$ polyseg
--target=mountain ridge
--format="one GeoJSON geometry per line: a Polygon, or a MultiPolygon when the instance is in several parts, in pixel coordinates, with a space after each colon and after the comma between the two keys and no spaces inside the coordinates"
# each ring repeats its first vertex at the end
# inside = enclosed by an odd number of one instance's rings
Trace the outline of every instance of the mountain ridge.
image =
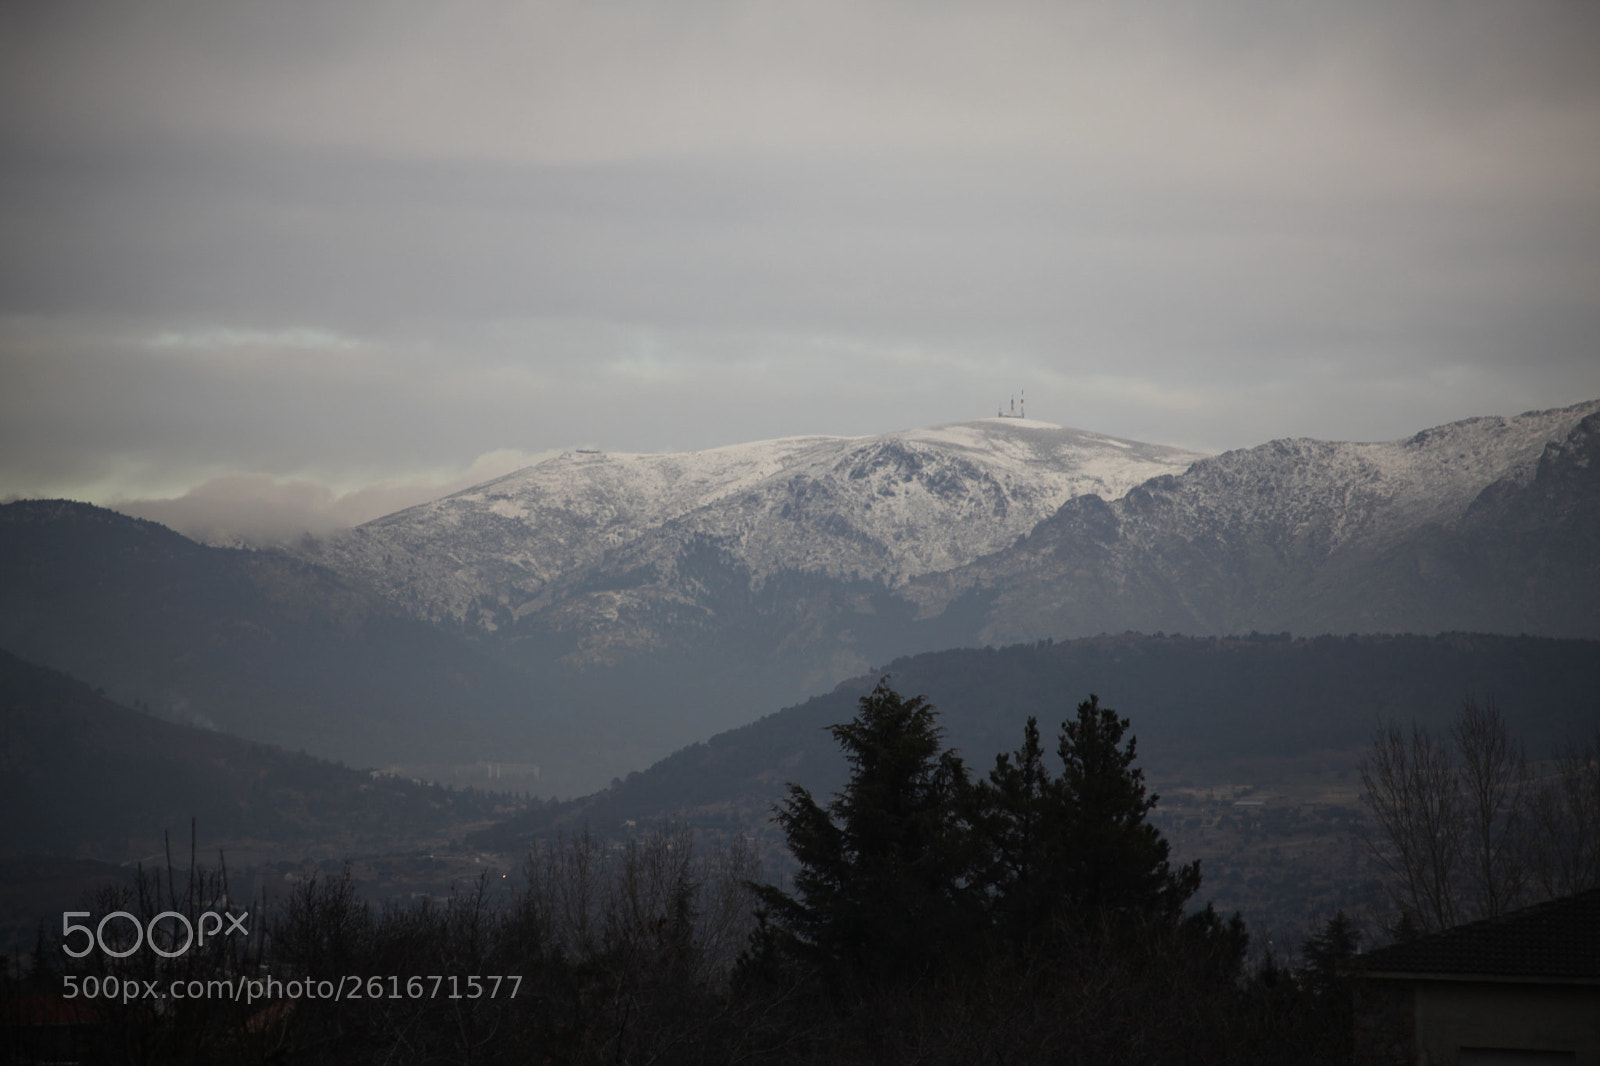
{"type": "MultiPolygon", "coordinates": [[[[1509,511],[1487,518],[1487,500],[1530,492],[1546,454],[1600,411],[1600,400],[1561,408],[1465,419],[1386,442],[1342,442],[1290,437],[1209,457],[1030,420],[997,418],[856,438],[797,437],[663,457],[572,453],[367,525],[322,547],[320,561],[374,584],[424,618],[450,618],[518,642],[563,648],[562,661],[581,669],[616,666],[631,656],[772,632],[773,651],[807,645],[809,685],[915,649],[905,620],[934,623],[959,643],[1064,638],[1121,629],[1222,633],[1289,628],[1298,633],[1496,627],[1481,604],[1503,598],[1521,617],[1535,612],[1481,557],[1463,581],[1496,589],[1460,592],[1437,573],[1419,583],[1397,559],[1477,552],[1459,538],[1494,539],[1491,524],[1516,521],[1509,511]],[[1420,611],[1385,592],[1370,609],[1349,604],[1348,590],[1380,572],[1442,606],[1420,611]],[[962,602],[984,616],[972,627],[949,613],[962,602]],[[1478,603],[1456,618],[1444,603],[1478,603]]],[[[1533,631],[1587,636],[1597,630],[1565,622],[1533,631]]],[[[1523,550],[1537,551],[1538,531],[1525,531],[1523,550]]]]}
{"type": "Polygon", "coordinates": [[[570,452],[462,491],[376,520],[315,546],[311,556],[339,571],[360,576],[425,618],[457,620],[493,631],[547,607],[554,592],[581,587],[581,574],[600,568],[624,572],[663,566],[683,544],[711,536],[759,581],[782,569],[899,584],[920,573],[957,566],[1014,540],[1072,496],[1096,489],[1117,496],[1156,473],[1185,468],[1201,454],[1032,421],[1006,418],[928,427],[865,437],[795,437],[664,455],[570,452]]]}
{"type": "MultiPolygon", "coordinates": [[[[908,592],[924,616],[937,614],[947,600],[980,588],[997,590],[977,639],[986,642],[1084,635],[1088,627],[1215,633],[1290,630],[1297,632],[1493,630],[1493,607],[1511,610],[1530,594],[1495,576],[1565,537],[1560,555],[1588,574],[1582,561],[1595,538],[1561,520],[1529,529],[1521,498],[1541,495],[1554,480],[1566,483],[1557,507],[1583,507],[1600,489],[1582,475],[1600,449],[1600,400],[1571,407],[1453,423],[1392,442],[1354,443],[1284,440],[1199,460],[1183,476],[1153,478],[1114,502],[1081,498],[1070,501],[1012,549],[917,583],[908,592]],[[1496,527],[1520,521],[1525,535],[1519,551],[1501,559],[1481,558],[1475,575],[1438,566],[1440,555],[1473,550],[1459,540],[1494,538],[1496,527]],[[1431,595],[1452,595],[1451,582],[1495,587],[1469,597],[1483,602],[1465,615],[1421,609],[1431,595]],[[1346,601],[1355,586],[1391,601],[1385,609],[1359,609],[1346,601]],[[1404,585],[1412,603],[1386,591],[1404,585]]],[[[1600,618],[1515,630],[1563,636],[1600,636],[1600,618]]],[[[1592,580],[1545,590],[1563,601],[1600,591],[1592,580]]]]}

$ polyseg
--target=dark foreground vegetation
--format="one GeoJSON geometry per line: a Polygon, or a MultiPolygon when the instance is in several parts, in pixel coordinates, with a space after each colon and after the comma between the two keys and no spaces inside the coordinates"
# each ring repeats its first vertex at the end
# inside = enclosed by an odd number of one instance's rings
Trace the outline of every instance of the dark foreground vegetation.
{"type": "Polygon", "coordinates": [[[145,875],[133,889],[109,890],[71,921],[101,930],[98,944],[86,930],[42,930],[31,971],[10,977],[4,1026],[8,1054],[27,1062],[44,1028],[28,1017],[54,1017],[57,1057],[109,1062],[660,1063],[1344,1062],[1350,1028],[1338,965],[1354,951],[1355,933],[1340,915],[1305,947],[1305,964],[1289,971],[1272,960],[1247,969],[1244,923],[1193,904],[1202,880],[1197,865],[1172,865],[1167,843],[1146,818],[1158,798],[1147,793],[1126,721],[1091,697],[1062,726],[1052,761],[1032,720],[1018,749],[978,778],[943,743],[932,707],[880,685],[834,733],[851,767],[848,783],[826,807],[797,785],[777,814],[800,868],[790,887],[763,884],[747,844],[704,845],[686,828],[662,829],[623,845],[581,835],[534,847],[520,882],[505,891],[486,878],[446,900],[376,908],[358,898],[348,878],[311,878],[274,911],[229,897],[225,869],[145,875]],[[218,936],[178,951],[207,913],[240,916],[250,935],[218,936]],[[154,932],[136,946],[134,923],[154,932]]]}

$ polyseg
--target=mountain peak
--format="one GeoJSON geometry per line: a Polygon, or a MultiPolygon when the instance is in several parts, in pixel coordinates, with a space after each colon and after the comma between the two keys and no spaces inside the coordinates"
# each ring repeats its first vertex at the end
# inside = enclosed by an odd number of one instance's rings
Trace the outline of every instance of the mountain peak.
{"type": "Polygon", "coordinates": [[[897,583],[917,575],[954,567],[1011,543],[1073,496],[1091,493],[1115,499],[1149,477],[1185,470],[1200,453],[1102,436],[1031,419],[993,418],[858,437],[796,436],[683,453],[641,454],[571,451],[445,498],[379,518],[322,546],[320,561],[367,578],[424,616],[497,624],[490,616],[503,610],[519,614],[548,588],[599,567],[666,567],[691,536],[718,542],[758,580],[782,569],[897,583]]]}

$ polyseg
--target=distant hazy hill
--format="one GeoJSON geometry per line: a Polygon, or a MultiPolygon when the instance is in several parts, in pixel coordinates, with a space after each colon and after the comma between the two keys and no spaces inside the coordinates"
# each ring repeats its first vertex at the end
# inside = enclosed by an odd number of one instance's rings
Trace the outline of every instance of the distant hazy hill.
{"type": "Polygon", "coordinates": [[[560,690],[558,680],[536,683],[449,632],[411,618],[379,596],[314,565],[278,553],[204,547],[158,525],[90,506],[60,501],[30,501],[0,506],[0,647],[100,686],[115,700],[165,717],[372,768],[392,763],[442,765],[489,760],[547,767],[543,787],[567,793],[614,769],[608,760],[573,771],[582,751],[603,747],[573,736],[572,719],[583,717],[582,696],[560,690]]]}
{"type": "Polygon", "coordinates": [[[103,699],[82,682],[0,652],[0,805],[8,814],[0,823],[0,857],[31,855],[121,861],[156,855],[167,831],[186,849],[192,818],[202,827],[208,842],[250,841],[255,845],[319,843],[372,844],[401,830],[413,835],[494,816],[488,799],[370,774],[213,731],[162,721],[103,699]]]}
{"type": "MultiPolygon", "coordinates": [[[[927,653],[895,661],[886,668],[897,691],[925,695],[938,707],[947,744],[958,748],[976,774],[987,773],[997,753],[1018,748],[1027,716],[1037,716],[1052,754],[1059,723],[1091,692],[1132,720],[1142,764],[1161,779],[1229,780],[1230,762],[1254,767],[1354,752],[1367,745],[1379,720],[1419,721],[1441,729],[1467,698],[1494,699],[1538,759],[1555,739],[1588,731],[1600,717],[1600,642],[1486,635],[1204,638],[1127,634],[1055,643],[927,653]]],[[[508,822],[485,836],[500,846],[518,846],[537,833],[587,824],[601,832],[669,817],[741,830],[763,823],[792,780],[825,797],[843,784],[846,768],[827,727],[850,720],[875,679],[863,676],[818,697],[686,748],[611,788],[567,806],[508,822]]]]}

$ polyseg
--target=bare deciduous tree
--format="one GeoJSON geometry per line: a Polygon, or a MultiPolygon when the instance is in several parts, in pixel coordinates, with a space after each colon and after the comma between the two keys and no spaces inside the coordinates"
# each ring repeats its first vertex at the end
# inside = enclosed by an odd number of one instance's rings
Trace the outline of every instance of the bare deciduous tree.
{"type": "Polygon", "coordinates": [[[610,957],[628,961],[651,952],[679,953],[709,974],[729,971],[754,925],[749,882],[760,875],[752,848],[742,839],[698,849],[692,829],[676,824],[623,843],[607,843],[587,833],[532,845],[525,870],[527,888],[520,905],[529,924],[549,946],[570,958],[610,957]]]}
{"type": "Polygon", "coordinates": [[[1526,878],[1525,811],[1528,777],[1523,745],[1510,737],[1503,717],[1491,698],[1483,704],[1468,699],[1450,730],[1461,758],[1459,775],[1466,816],[1465,871],[1476,917],[1495,917],[1517,905],[1526,878]]]}
{"type": "Polygon", "coordinates": [[[1600,725],[1583,741],[1566,741],[1558,746],[1550,774],[1533,793],[1529,812],[1529,835],[1531,839],[1531,876],[1538,889],[1548,896],[1564,896],[1600,886],[1600,725]]]}
{"type": "Polygon", "coordinates": [[[1381,726],[1360,769],[1366,798],[1376,820],[1378,832],[1367,840],[1377,860],[1390,874],[1386,888],[1403,919],[1424,932],[1456,925],[1459,917],[1459,875],[1462,817],[1453,758],[1447,744],[1414,723],[1409,735],[1393,722],[1381,726]]]}
{"type": "Polygon", "coordinates": [[[1493,702],[1466,701],[1445,739],[1414,723],[1408,732],[1394,722],[1380,726],[1360,770],[1374,824],[1366,839],[1373,855],[1389,876],[1385,887],[1404,927],[1426,933],[1478,918],[1495,916],[1530,902],[1600,886],[1600,728],[1586,742],[1562,744],[1546,775],[1531,774],[1521,742],[1511,737],[1504,718],[1493,702]]]}

